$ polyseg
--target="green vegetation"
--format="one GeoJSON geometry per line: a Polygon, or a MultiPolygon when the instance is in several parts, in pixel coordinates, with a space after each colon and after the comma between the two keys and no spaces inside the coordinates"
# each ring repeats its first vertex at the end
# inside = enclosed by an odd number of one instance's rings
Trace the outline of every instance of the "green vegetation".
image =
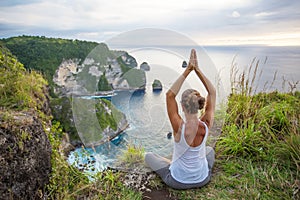
{"type": "Polygon", "coordinates": [[[145,86],[145,80],[146,80],[145,76],[145,72],[142,70],[134,68],[133,68],[128,71],[121,77],[127,81],[130,87],[135,88],[141,88],[145,86]]]}
{"type": "MultiPolygon", "coordinates": [[[[53,76],[59,65],[61,64],[63,60],[74,59],[78,59],[80,65],[87,58],[91,58],[94,62],[93,66],[97,65],[100,71],[105,72],[104,66],[115,59],[120,66],[123,74],[125,74],[129,71],[134,70],[123,77],[125,78],[131,87],[138,87],[143,86],[145,77],[144,73],[137,69],[133,70],[137,65],[136,60],[126,52],[120,51],[110,51],[106,44],[93,42],[55,38],[50,38],[35,36],[20,36],[0,40],[0,43],[8,48],[18,59],[24,65],[25,69],[34,70],[41,72],[48,82],[50,86],[51,96],[56,97],[53,91],[54,85],[53,80],[53,76]]],[[[77,75],[77,79],[88,91],[92,92],[99,91],[99,89],[104,89],[101,91],[106,91],[111,89],[111,86],[105,82],[107,82],[106,78],[102,76],[99,83],[97,83],[97,78],[94,76],[88,73],[90,68],[89,64],[85,64],[85,66],[81,72],[77,75]]]]}
{"type": "Polygon", "coordinates": [[[109,58],[114,59],[116,56],[114,51],[110,51],[106,44],[102,43],[98,44],[97,42],[97,46],[93,46],[95,47],[89,51],[87,51],[88,55],[85,56],[88,58],[89,58],[93,59],[96,63],[100,63],[101,67],[102,66],[107,64],[107,58],[109,58]]]}
{"type": "Polygon", "coordinates": [[[116,131],[118,127],[118,122],[119,124],[122,119],[125,119],[125,115],[118,110],[109,100],[103,99],[98,99],[96,102],[96,103],[95,107],[97,111],[96,115],[97,117],[100,122],[100,127],[103,129],[107,129],[105,128],[109,127],[116,131]],[[108,112],[106,111],[110,110],[110,112],[108,112]]]}
{"type": "MultiPolygon", "coordinates": [[[[177,196],[181,199],[286,199],[299,199],[300,195],[299,190],[300,168],[300,129],[299,125],[300,113],[300,93],[298,92],[284,94],[277,92],[253,94],[255,90],[253,80],[257,77],[253,77],[247,73],[243,72],[241,74],[235,73],[234,81],[232,84],[232,93],[228,99],[228,106],[226,112],[225,122],[222,129],[222,135],[218,139],[216,146],[217,157],[211,182],[206,186],[200,189],[196,189],[185,191],[179,191],[171,190],[173,194],[177,196]]],[[[253,72],[249,71],[253,76],[257,75],[257,65],[253,72]]]]}
{"type": "MultiPolygon", "coordinates": [[[[48,136],[52,149],[51,160],[52,170],[49,182],[44,191],[40,191],[46,199],[60,200],[65,199],[141,199],[141,193],[129,189],[124,186],[119,178],[122,173],[116,173],[109,170],[95,175],[94,182],[90,181],[85,174],[73,166],[70,166],[65,159],[64,153],[61,145],[61,141],[65,133],[62,130],[60,123],[53,121],[50,131],[46,126],[53,117],[43,112],[43,105],[47,100],[47,82],[39,73],[32,71],[28,73],[23,66],[5,47],[0,46],[0,74],[0,108],[3,115],[2,120],[10,121],[13,118],[16,111],[27,110],[32,110],[38,113],[39,120],[45,125],[44,129],[48,136]]],[[[21,149],[23,146],[23,141],[28,140],[30,136],[26,131],[18,131],[20,141],[16,144],[11,145],[18,145],[21,149]]]]}
{"type": "Polygon", "coordinates": [[[45,95],[47,81],[43,79],[42,75],[39,73],[34,71],[30,72],[26,71],[22,64],[14,57],[12,55],[9,50],[2,46],[0,46],[0,75],[0,107],[22,110],[28,108],[33,108],[37,110],[42,110],[44,101],[48,99],[45,95]]]}
{"type": "Polygon", "coordinates": [[[52,83],[52,78],[57,68],[61,63],[65,59],[72,59],[77,58],[83,61],[91,50],[95,48],[99,44],[95,42],[91,42],[75,40],[71,40],[56,38],[50,38],[35,36],[20,36],[18,37],[13,37],[5,39],[1,39],[0,41],[11,51],[13,55],[17,56],[18,60],[24,65],[26,69],[33,69],[42,72],[47,79],[49,83],[52,83]]]}
{"type": "Polygon", "coordinates": [[[296,124],[300,114],[299,109],[300,93],[290,94],[281,94],[277,92],[267,94],[258,94],[247,98],[250,105],[245,109],[239,110],[240,106],[245,104],[245,96],[240,94],[233,94],[229,99],[225,125],[223,127],[221,136],[216,144],[217,158],[211,182],[204,188],[181,192],[172,190],[173,194],[178,195],[180,199],[287,199],[298,199],[300,196],[299,192],[300,164],[300,151],[299,147],[300,143],[299,126],[296,124]]]}
{"type": "Polygon", "coordinates": [[[73,98],[72,102],[73,106],[72,111],[75,117],[74,118],[76,126],[78,133],[81,137],[82,142],[86,145],[91,145],[95,143],[101,143],[104,135],[103,134],[104,130],[110,129],[117,132],[117,128],[122,120],[126,120],[125,115],[118,110],[113,106],[111,102],[105,99],[91,99],[77,98],[73,98]]]}
{"type": "Polygon", "coordinates": [[[157,79],[155,79],[152,84],[152,86],[153,90],[157,89],[161,90],[162,88],[162,83],[157,79]]]}
{"type": "Polygon", "coordinates": [[[122,80],[126,80],[130,87],[133,88],[141,88],[145,86],[146,77],[145,76],[145,72],[142,70],[134,68],[137,66],[136,60],[131,56],[127,53],[123,53],[116,58],[117,61],[120,66],[122,73],[122,80]],[[126,63],[123,59],[123,57],[126,57],[127,58],[126,63]]]}
{"type": "Polygon", "coordinates": [[[128,71],[137,66],[136,60],[126,52],[125,53],[123,52],[116,52],[116,54],[119,54],[116,59],[121,68],[123,74],[127,73],[128,71]],[[126,57],[128,62],[125,62],[122,57],[126,57]]]}
{"type": "MultiPolygon", "coordinates": [[[[237,78],[233,79],[232,92],[228,99],[226,114],[221,136],[216,143],[216,149],[217,157],[211,182],[204,188],[181,191],[167,188],[178,199],[300,199],[299,185],[300,177],[300,134],[299,130],[300,108],[300,92],[283,93],[275,92],[254,94],[255,90],[253,85],[258,68],[254,68],[253,77],[243,72],[242,74],[234,73],[237,78]]],[[[67,163],[62,149],[61,140],[64,135],[60,122],[53,122],[50,130],[45,128],[52,146],[52,171],[49,183],[45,189],[45,195],[47,199],[142,199],[142,194],[126,187],[122,182],[124,174],[108,170],[98,173],[93,177],[94,181],[90,181],[85,174],[67,163]]],[[[18,110],[27,110],[31,109],[39,113],[39,117],[45,123],[53,118],[43,113],[44,104],[47,99],[47,82],[39,73],[34,71],[28,72],[18,60],[5,48],[1,45],[0,60],[0,108],[5,110],[3,120],[9,120],[13,117],[10,112],[18,110]]],[[[116,120],[122,117],[109,105],[107,100],[95,105],[97,110],[102,111],[108,108],[112,110],[111,115],[104,116],[103,112],[99,112],[96,116],[107,120],[101,121],[101,127],[107,127],[107,124],[115,124],[116,120]]],[[[129,166],[133,163],[142,162],[143,156],[143,150],[130,145],[121,160],[129,166]]],[[[166,189],[164,185],[158,179],[151,182],[152,187],[166,189]]],[[[29,136],[27,132],[20,132],[20,139],[26,141],[29,136]]],[[[17,145],[21,148],[23,144],[20,141],[17,145]]],[[[31,56],[26,57],[29,61],[31,56]]],[[[27,68],[34,68],[32,65],[27,68]]],[[[24,37],[24,41],[28,39],[24,37]]],[[[43,69],[42,65],[38,65],[43,69]]]]}
{"type": "Polygon", "coordinates": [[[55,120],[60,122],[61,126],[63,127],[63,131],[69,134],[71,141],[80,139],[77,133],[77,131],[73,120],[73,116],[71,104],[71,98],[67,97],[62,97],[60,98],[51,98],[50,105],[52,114],[55,120]]]}
{"type": "Polygon", "coordinates": [[[111,91],[113,89],[111,85],[109,84],[107,79],[105,75],[105,71],[100,77],[98,83],[98,90],[96,91],[111,91]]]}
{"type": "Polygon", "coordinates": [[[136,200],[141,199],[141,193],[132,190],[126,187],[122,183],[122,178],[123,174],[109,170],[104,171],[97,174],[91,177],[94,181],[90,181],[86,174],[83,173],[73,166],[70,166],[66,161],[61,151],[61,138],[64,133],[62,133],[60,128],[59,123],[55,123],[52,127],[51,132],[53,134],[49,134],[49,138],[53,149],[52,158],[52,173],[50,178],[50,182],[47,186],[47,199],[59,200],[68,199],[72,200],[79,199],[134,199],[136,200]]]}
{"type": "Polygon", "coordinates": [[[139,166],[144,165],[144,155],[145,151],[144,148],[135,146],[136,145],[130,144],[127,147],[127,148],[119,157],[120,166],[125,169],[135,169],[139,166]]]}

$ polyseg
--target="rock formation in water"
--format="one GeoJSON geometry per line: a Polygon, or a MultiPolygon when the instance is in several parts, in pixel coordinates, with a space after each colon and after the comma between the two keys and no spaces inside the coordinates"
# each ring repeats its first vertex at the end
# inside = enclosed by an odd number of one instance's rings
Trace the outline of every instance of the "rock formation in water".
{"type": "Polygon", "coordinates": [[[140,70],[141,69],[145,71],[150,71],[150,67],[148,63],[147,62],[143,62],[140,66],[140,70]]]}
{"type": "Polygon", "coordinates": [[[187,66],[187,62],[185,61],[183,61],[182,66],[182,68],[186,68],[187,66]]]}
{"type": "Polygon", "coordinates": [[[162,84],[159,80],[155,79],[152,84],[152,87],[153,91],[158,91],[162,90],[162,84]]]}

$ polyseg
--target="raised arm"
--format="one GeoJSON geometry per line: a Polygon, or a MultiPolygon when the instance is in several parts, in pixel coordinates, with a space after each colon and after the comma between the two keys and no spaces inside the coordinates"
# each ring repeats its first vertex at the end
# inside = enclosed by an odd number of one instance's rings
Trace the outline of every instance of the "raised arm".
{"type": "Polygon", "coordinates": [[[174,132],[172,133],[176,134],[178,131],[182,122],[182,119],[178,112],[178,106],[175,98],[179,91],[184,81],[189,74],[193,69],[193,66],[188,66],[185,70],[182,75],[179,76],[177,80],[176,80],[168,91],[167,90],[166,96],[167,110],[169,118],[170,121],[174,132]]]}
{"type": "Polygon", "coordinates": [[[202,116],[201,115],[201,120],[207,124],[209,128],[211,128],[213,124],[215,107],[216,101],[216,92],[215,88],[208,78],[205,76],[198,66],[196,51],[193,49],[191,53],[193,58],[190,61],[189,65],[195,66],[194,67],[195,72],[205,87],[208,93],[207,97],[206,98],[206,103],[205,110],[202,116]]]}

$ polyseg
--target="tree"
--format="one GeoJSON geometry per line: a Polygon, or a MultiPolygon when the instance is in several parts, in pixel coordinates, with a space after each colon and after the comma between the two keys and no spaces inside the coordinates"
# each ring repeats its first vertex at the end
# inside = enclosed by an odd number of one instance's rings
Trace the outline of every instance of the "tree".
{"type": "Polygon", "coordinates": [[[107,79],[105,75],[105,71],[100,77],[99,81],[98,82],[98,91],[111,91],[113,89],[111,85],[109,84],[107,79]]]}

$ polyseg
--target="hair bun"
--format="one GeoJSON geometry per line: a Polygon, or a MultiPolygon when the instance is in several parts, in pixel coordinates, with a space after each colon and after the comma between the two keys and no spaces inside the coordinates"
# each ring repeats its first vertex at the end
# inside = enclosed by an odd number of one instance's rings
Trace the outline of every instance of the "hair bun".
{"type": "Polygon", "coordinates": [[[200,110],[204,107],[205,103],[205,98],[200,96],[201,97],[198,97],[199,110],[200,110]]]}

